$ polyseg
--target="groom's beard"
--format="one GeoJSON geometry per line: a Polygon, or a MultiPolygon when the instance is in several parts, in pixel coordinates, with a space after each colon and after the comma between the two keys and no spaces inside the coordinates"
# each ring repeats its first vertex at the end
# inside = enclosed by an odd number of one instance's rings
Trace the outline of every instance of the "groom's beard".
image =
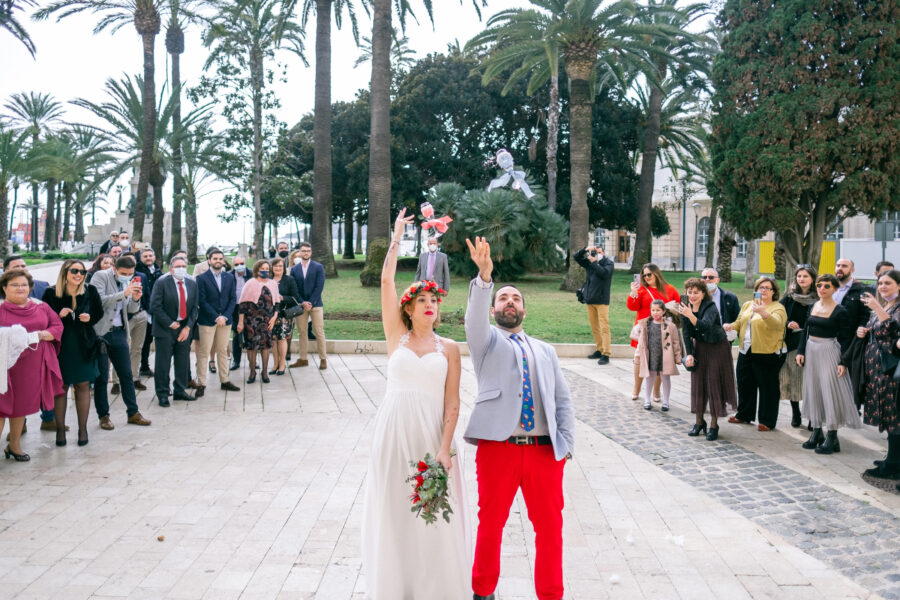
{"type": "Polygon", "coordinates": [[[522,323],[524,316],[523,314],[513,307],[507,307],[499,311],[495,310],[494,313],[494,317],[497,325],[507,329],[515,329],[522,323]]]}

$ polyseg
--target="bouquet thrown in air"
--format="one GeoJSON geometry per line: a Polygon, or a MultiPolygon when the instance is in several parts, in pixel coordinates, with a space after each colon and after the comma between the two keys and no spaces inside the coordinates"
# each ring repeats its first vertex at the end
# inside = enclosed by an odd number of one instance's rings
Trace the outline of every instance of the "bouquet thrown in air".
{"type": "Polygon", "coordinates": [[[414,473],[407,478],[407,482],[414,483],[414,490],[410,497],[413,505],[411,511],[422,517],[427,524],[435,523],[439,514],[449,524],[452,511],[448,497],[448,474],[446,469],[428,452],[422,460],[410,461],[410,466],[415,469],[414,473]]]}

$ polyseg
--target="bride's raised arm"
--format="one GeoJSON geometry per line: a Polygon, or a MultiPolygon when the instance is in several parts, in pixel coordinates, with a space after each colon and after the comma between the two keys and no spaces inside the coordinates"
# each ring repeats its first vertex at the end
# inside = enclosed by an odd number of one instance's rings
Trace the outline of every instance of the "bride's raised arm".
{"type": "Polygon", "coordinates": [[[393,351],[402,335],[407,333],[400,316],[399,303],[395,282],[395,278],[399,249],[399,244],[406,226],[414,220],[414,215],[406,216],[406,208],[400,211],[395,222],[391,241],[388,248],[381,276],[381,298],[382,320],[389,353],[393,351]]]}

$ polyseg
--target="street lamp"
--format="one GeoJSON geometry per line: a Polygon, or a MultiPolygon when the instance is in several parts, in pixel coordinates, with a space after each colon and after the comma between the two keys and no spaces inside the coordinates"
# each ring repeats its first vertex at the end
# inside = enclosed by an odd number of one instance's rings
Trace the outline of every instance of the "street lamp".
{"type": "Polygon", "coordinates": [[[695,238],[694,249],[693,270],[696,271],[698,253],[699,231],[698,227],[699,217],[699,210],[702,205],[698,202],[691,203],[695,213],[695,238]]]}

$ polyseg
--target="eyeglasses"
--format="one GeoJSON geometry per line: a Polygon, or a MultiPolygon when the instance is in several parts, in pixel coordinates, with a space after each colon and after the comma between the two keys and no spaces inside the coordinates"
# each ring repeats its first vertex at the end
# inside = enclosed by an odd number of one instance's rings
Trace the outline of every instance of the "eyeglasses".
{"type": "Polygon", "coordinates": [[[88,271],[84,269],[75,268],[71,268],[67,271],[71,274],[76,275],[85,275],[88,271]]]}
{"type": "Polygon", "coordinates": [[[700,277],[704,280],[712,280],[716,278],[716,276],[712,275],[707,275],[700,277]]]}
{"type": "Polygon", "coordinates": [[[755,290],[758,291],[764,291],[762,290],[769,291],[773,291],[773,288],[768,286],[760,286],[755,290]]]}

